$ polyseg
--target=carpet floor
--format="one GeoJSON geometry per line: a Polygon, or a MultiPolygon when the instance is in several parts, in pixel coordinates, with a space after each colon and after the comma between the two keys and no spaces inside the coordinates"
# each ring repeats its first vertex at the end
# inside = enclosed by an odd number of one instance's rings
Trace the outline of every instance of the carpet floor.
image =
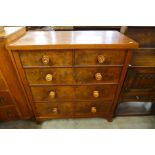
{"type": "Polygon", "coordinates": [[[113,122],[109,122],[106,120],[102,118],[89,118],[71,119],[54,119],[46,121],[40,124],[37,124],[36,122],[29,120],[22,120],[6,122],[0,122],[0,129],[155,129],[155,116],[138,116],[134,117],[115,117],[117,118],[113,119],[113,122]]]}

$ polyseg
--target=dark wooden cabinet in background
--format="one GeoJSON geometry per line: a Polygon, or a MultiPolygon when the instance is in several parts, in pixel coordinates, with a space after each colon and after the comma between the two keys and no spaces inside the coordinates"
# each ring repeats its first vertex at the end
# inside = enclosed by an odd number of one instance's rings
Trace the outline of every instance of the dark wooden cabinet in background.
{"type": "Polygon", "coordinates": [[[138,49],[132,51],[132,57],[129,65],[128,70],[126,77],[120,96],[118,107],[116,111],[116,115],[150,115],[155,114],[155,27],[128,27],[128,28],[125,34],[133,39],[139,43],[140,43],[140,45],[138,49]]]}

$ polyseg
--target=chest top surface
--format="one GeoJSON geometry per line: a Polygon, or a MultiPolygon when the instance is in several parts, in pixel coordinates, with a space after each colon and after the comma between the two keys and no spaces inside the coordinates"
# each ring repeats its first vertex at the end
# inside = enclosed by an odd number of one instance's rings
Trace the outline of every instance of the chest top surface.
{"type": "Polygon", "coordinates": [[[28,31],[26,34],[17,40],[7,45],[8,49],[16,50],[23,49],[50,49],[63,48],[61,49],[67,48],[65,49],[73,48],[77,49],[78,48],[106,48],[113,49],[111,48],[133,49],[138,47],[138,43],[137,43],[133,40],[129,38],[117,31],[28,31]]]}

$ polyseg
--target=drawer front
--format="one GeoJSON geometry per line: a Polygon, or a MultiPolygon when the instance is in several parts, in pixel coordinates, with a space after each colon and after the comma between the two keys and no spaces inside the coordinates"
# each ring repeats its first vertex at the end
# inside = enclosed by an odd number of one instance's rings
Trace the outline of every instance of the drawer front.
{"type": "Polygon", "coordinates": [[[74,75],[73,70],[72,68],[65,68],[59,69],[61,68],[57,68],[53,69],[25,69],[26,74],[29,84],[70,84],[75,83],[75,81],[73,75],[74,75]]]}
{"type": "Polygon", "coordinates": [[[101,100],[99,99],[106,100],[113,100],[113,98],[114,98],[117,86],[118,85],[101,85],[97,86],[98,85],[94,86],[77,86],[75,90],[75,94],[77,99],[86,100],[101,100]]]}
{"type": "Polygon", "coordinates": [[[117,86],[115,85],[101,85],[99,86],[60,86],[42,87],[31,87],[32,92],[34,101],[48,101],[65,100],[69,100],[73,99],[80,100],[93,100],[91,99],[98,100],[100,99],[105,100],[112,100],[114,97],[116,90],[117,86]]]}
{"type": "Polygon", "coordinates": [[[138,49],[133,51],[133,55],[131,61],[131,65],[134,66],[151,66],[155,67],[155,49],[138,49]]]}
{"type": "Polygon", "coordinates": [[[32,51],[26,52],[28,51],[23,52],[25,51],[19,53],[23,66],[52,66],[50,67],[55,66],[71,66],[72,64],[72,51],[70,50],[52,50],[50,51],[32,51]]]}
{"type": "Polygon", "coordinates": [[[118,83],[119,81],[119,80],[121,73],[122,68],[120,67],[106,67],[100,68],[101,67],[97,68],[75,68],[75,78],[76,82],[80,84],[89,83],[118,83]],[[98,76],[97,77],[98,72],[101,78],[97,78],[98,76]]]}
{"type": "Polygon", "coordinates": [[[58,100],[73,99],[75,98],[75,94],[74,87],[68,86],[53,86],[49,87],[31,87],[31,89],[33,96],[34,101],[53,101],[58,100]]]}
{"type": "Polygon", "coordinates": [[[75,65],[122,65],[124,62],[125,55],[125,51],[115,50],[75,50],[75,65]]]}
{"type": "Polygon", "coordinates": [[[0,108],[0,121],[7,121],[19,119],[19,116],[17,111],[15,107],[16,106],[9,106],[11,107],[0,108]]]}
{"type": "Polygon", "coordinates": [[[106,67],[102,68],[64,68],[46,69],[27,69],[25,70],[26,74],[29,84],[73,84],[77,83],[77,84],[96,83],[106,83],[111,82],[118,83],[122,68],[120,67],[106,67]]]}
{"type": "Polygon", "coordinates": [[[79,115],[83,115],[88,114],[93,116],[94,115],[108,113],[109,110],[111,106],[111,103],[109,103],[101,101],[95,102],[92,101],[88,102],[70,102],[48,103],[36,103],[36,110],[39,116],[47,116],[65,115],[70,115],[74,116],[79,115]]]}
{"type": "Polygon", "coordinates": [[[13,102],[11,97],[9,93],[7,92],[6,92],[2,91],[4,92],[0,91],[0,106],[9,105],[13,104],[13,102]]]}

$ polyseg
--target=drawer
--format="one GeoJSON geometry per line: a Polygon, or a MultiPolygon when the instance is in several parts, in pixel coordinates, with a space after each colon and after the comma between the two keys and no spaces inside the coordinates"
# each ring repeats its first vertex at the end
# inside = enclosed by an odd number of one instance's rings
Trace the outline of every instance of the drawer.
{"type": "Polygon", "coordinates": [[[120,76],[121,74],[122,68],[120,67],[104,67],[100,68],[101,67],[97,68],[75,68],[75,76],[76,82],[80,84],[91,83],[118,83],[119,81],[120,76]]]}
{"type": "Polygon", "coordinates": [[[9,105],[13,104],[12,98],[11,97],[9,93],[8,92],[0,91],[0,106],[9,105]]]}
{"type": "Polygon", "coordinates": [[[75,89],[75,94],[77,99],[86,100],[96,100],[100,99],[105,100],[113,100],[114,98],[117,86],[118,85],[96,85],[94,86],[77,86],[75,89]]]}
{"type": "Polygon", "coordinates": [[[122,68],[120,67],[105,67],[103,68],[64,68],[46,69],[25,69],[26,74],[29,84],[73,84],[77,83],[77,84],[96,83],[108,83],[112,82],[117,83],[119,82],[119,80],[122,68]]]}
{"type": "Polygon", "coordinates": [[[10,106],[8,107],[0,108],[0,121],[7,121],[19,119],[19,116],[15,106],[10,106]]]}
{"type": "Polygon", "coordinates": [[[68,115],[76,116],[77,115],[82,115],[80,116],[87,114],[92,115],[108,113],[109,110],[111,106],[111,103],[100,101],[95,102],[91,101],[89,102],[66,102],[44,103],[36,103],[36,110],[39,116],[45,116],[64,115],[65,113],[66,117],[68,115]]]}
{"type": "Polygon", "coordinates": [[[50,69],[25,69],[26,74],[29,84],[70,84],[75,83],[75,81],[73,75],[74,75],[73,70],[72,68],[52,68],[50,69]]]}
{"type": "Polygon", "coordinates": [[[70,100],[74,99],[79,100],[100,100],[98,99],[107,100],[113,100],[114,96],[116,91],[117,85],[98,85],[94,86],[60,86],[42,87],[31,87],[32,92],[34,101],[48,101],[65,100],[70,100]]]}
{"type": "Polygon", "coordinates": [[[155,49],[138,49],[133,51],[133,55],[131,61],[131,65],[134,66],[146,66],[150,67],[151,66],[155,67],[155,49]]]}
{"type": "Polygon", "coordinates": [[[89,49],[91,50],[75,50],[75,65],[123,65],[125,57],[125,51],[117,50],[93,50],[89,49]]]}
{"type": "Polygon", "coordinates": [[[49,101],[62,100],[73,99],[75,98],[75,94],[74,87],[68,86],[52,86],[48,87],[31,87],[31,89],[33,96],[34,101],[49,101]]]}
{"type": "Polygon", "coordinates": [[[23,66],[52,66],[50,67],[55,66],[72,66],[72,50],[52,50],[48,51],[30,51],[26,52],[28,51],[19,52],[19,53],[23,66]]]}

